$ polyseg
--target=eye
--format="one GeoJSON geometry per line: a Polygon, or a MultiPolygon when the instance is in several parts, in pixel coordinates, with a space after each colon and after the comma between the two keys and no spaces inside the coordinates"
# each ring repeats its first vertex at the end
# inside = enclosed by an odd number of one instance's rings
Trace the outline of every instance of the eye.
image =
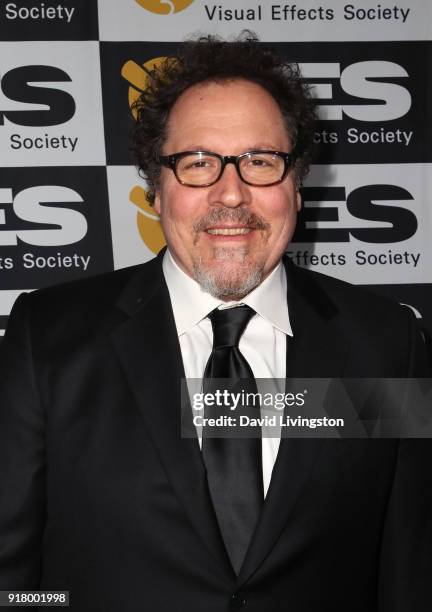
{"type": "Polygon", "coordinates": [[[198,161],[188,163],[185,167],[186,169],[193,168],[205,168],[210,166],[211,164],[209,161],[205,160],[196,160],[198,161]]]}
{"type": "Polygon", "coordinates": [[[252,165],[258,167],[263,166],[267,166],[271,165],[268,160],[256,158],[253,158],[249,160],[249,165],[252,165]]]}
{"type": "Polygon", "coordinates": [[[279,161],[276,156],[269,154],[261,154],[259,155],[255,155],[245,158],[245,165],[249,168],[259,170],[265,170],[277,168],[279,161]]]}
{"type": "Polygon", "coordinates": [[[188,155],[180,160],[178,167],[181,171],[189,172],[187,171],[202,170],[206,170],[215,168],[218,162],[218,160],[209,156],[195,155],[188,155]]]}

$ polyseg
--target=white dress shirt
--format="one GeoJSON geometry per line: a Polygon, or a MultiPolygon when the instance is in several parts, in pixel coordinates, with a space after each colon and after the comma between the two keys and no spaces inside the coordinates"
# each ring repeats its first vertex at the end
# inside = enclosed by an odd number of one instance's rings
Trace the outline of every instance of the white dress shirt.
{"type": "MultiPolygon", "coordinates": [[[[287,284],[285,271],[281,261],[267,278],[240,302],[251,307],[256,313],[251,319],[240,339],[239,349],[249,363],[256,379],[262,378],[285,379],[286,373],[286,335],[293,336],[289,318],[287,299],[287,284]]],[[[213,335],[211,323],[207,316],[213,310],[218,307],[231,307],[239,302],[225,302],[212,296],[201,288],[199,284],[181,270],[167,249],[163,261],[163,271],[170,295],[186,377],[201,380],[212,349],[213,335]]],[[[262,437],[262,459],[264,494],[266,496],[280,443],[280,437],[262,437]]]]}

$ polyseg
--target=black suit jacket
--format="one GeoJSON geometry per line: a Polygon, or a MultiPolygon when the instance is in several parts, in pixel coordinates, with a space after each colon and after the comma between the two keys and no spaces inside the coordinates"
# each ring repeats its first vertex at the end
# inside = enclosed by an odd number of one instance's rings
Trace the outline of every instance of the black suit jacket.
{"type": "MultiPolygon", "coordinates": [[[[220,612],[228,610],[316,612],[431,612],[432,600],[428,585],[431,566],[431,440],[283,439],[258,527],[239,576],[234,575],[221,539],[207,489],[205,471],[197,440],[180,438],[179,380],[184,374],[172,309],[159,257],[144,265],[19,297],[14,308],[0,354],[0,588],[53,588],[70,590],[72,609],[81,612],[157,611],[220,612]]],[[[429,375],[424,346],[409,311],[334,279],[297,268],[285,260],[288,278],[288,300],[294,335],[287,346],[287,376],[403,377],[429,375]]]]}

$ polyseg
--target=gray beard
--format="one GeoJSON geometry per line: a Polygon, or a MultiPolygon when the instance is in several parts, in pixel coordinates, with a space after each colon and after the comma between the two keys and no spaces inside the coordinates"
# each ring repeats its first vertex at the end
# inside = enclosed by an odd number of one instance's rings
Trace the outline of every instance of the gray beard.
{"type": "MultiPolygon", "coordinates": [[[[238,301],[242,299],[261,283],[263,279],[263,267],[258,265],[254,267],[241,266],[241,262],[238,261],[237,266],[238,272],[234,275],[230,274],[229,264],[233,259],[233,253],[232,249],[218,249],[215,255],[215,259],[221,261],[226,261],[227,265],[220,268],[213,268],[209,269],[204,267],[201,260],[194,263],[194,278],[204,291],[216,298],[226,301],[238,301]]],[[[246,254],[237,253],[237,257],[242,254],[244,259],[246,254]]]]}

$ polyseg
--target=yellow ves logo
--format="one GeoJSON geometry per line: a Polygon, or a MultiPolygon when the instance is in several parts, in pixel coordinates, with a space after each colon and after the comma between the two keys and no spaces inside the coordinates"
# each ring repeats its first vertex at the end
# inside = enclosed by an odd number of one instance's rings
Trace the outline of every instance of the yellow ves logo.
{"type": "MultiPolygon", "coordinates": [[[[166,58],[162,56],[147,61],[142,66],[132,60],[128,60],[123,66],[121,70],[121,75],[130,85],[128,92],[128,101],[130,108],[134,104],[142,92],[147,87],[148,83],[149,75],[153,69],[159,67],[160,65],[166,58]]],[[[132,111],[134,118],[136,118],[136,112],[132,111]]]]}
{"type": "MultiPolygon", "coordinates": [[[[147,199],[147,194],[144,188],[139,186],[134,186],[130,192],[129,196],[130,202],[136,206],[138,210],[137,215],[137,226],[140,236],[147,248],[156,254],[166,244],[159,218],[151,205],[147,199]]],[[[132,60],[127,61],[123,66],[121,72],[122,77],[130,84],[128,92],[128,101],[130,108],[138,98],[140,94],[147,86],[149,74],[154,67],[158,67],[165,59],[165,57],[159,57],[147,61],[142,66],[132,60]]],[[[136,119],[136,112],[132,111],[132,112],[136,119]]]]}
{"type": "Polygon", "coordinates": [[[188,7],[195,0],[135,0],[140,6],[147,10],[157,14],[166,15],[176,13],[181,11],[188,7]]]}
{"type": "Polygon", "coordinates": [[[156,254],[159,252],[166,243],[163,233],[159,218],[150,204],[147,199],[147,193],[142,187],[136,186],[130,192],[129,197],[130,201],[138,208],[137,219],[137,227],[141,238],[148,249],[156,254]]]}

